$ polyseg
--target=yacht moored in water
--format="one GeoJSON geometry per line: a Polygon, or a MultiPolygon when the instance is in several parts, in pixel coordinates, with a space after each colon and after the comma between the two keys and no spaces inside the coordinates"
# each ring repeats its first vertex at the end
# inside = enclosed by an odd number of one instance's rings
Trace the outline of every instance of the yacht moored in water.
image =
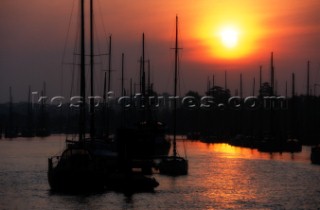
{"type": "MultiPolygon", "coordinates": [[[[109,135],[99,138],[94,134],[94,117],[93,109],[90,109],[90,115],[91,119],[90,128],[90,137],[86,137],[86,101],[86,85],[85,40],[85,0],[80,0],[80,21],[81,25],[80,32],[80,44],[81,48],[80,59],[80,95],[82,99],[79,109],[79,129],[76,139],[66,140],[66,147],[61,155],[48,158],[48,180],[52,191],[67,192],[77,192],[98,191],[108,189],[126,191],[152,190],[160,184],[154,178],[148,177],[141,173],[134,172],[131,166],[131,162],[125,150],[126,144],[123,144],[124,148],[109,138],[109,135]]],[[[93,27],[93,1],[90,0],[90,32],[91,60],[90,64],[92,76],[93,66],[93,37],[92,33],[93,27]]],[[[93,95],[93,77],[91,77],[91,95],[93,95]]],[[[91,99],[90,106],[93,104],[91,99]]]]}

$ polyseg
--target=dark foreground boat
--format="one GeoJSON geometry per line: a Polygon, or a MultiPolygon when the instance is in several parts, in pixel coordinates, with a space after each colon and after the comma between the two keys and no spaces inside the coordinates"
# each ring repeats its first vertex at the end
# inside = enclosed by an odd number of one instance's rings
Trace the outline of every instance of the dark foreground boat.
{"type": "MultiPolygon", "coordinates": [[[[83,192],[99,191],[109,189],[124,191],[131,191],[152,190],[160,184],[155,179],[148,177],[143,174],[133,172],[131,164],[132,161],[126,151],[126,144],[117,144],[109,139],[109,134],[104,138],[97,138],[94,134],[94,132],[90,132],[90,138],[86,138],[86,112],[85,65],[85,41],[84,37],[85,33],[84,26],[85,21],[84,16],[84,0],[80,0],[81,16],[80,14],[81,30],[80,36],[81,44],[80,85],[80,93],[82,101],[79,106],[79,131],[76,140],[66,141],[66,148],[60,156],[53,156],[48,159],[48,180],[52,191],[76,193],[83,192]]],[[[92,0],[90,0],[90,12],[92,12],[92,0]]],[[[91,131],[94,131],[94,126],[90,124],[91,131]]],[[[93,109],[90,109],[91,113],[92,115],[93,109]]]]}
{"type": "Polygon", "coordinates": [[[68,192],[72,193],[83,192],[95,192],[107,190],[112,190],[124,192],[128,192],[153,191],[159,184],[154,178],[145,176],[145,175],[139,172],[133,172],[131,167],[124,170],[117,154],[113,152],[107,152],[107,150],[97,149],[96,150],[88,146],[87,149],[83,146],[78,147],[72,146],[64,151],[61,156],[57,156],[49,158],[48,178],[51,189],[56,192],[68,192]]]}
{"type": "Polygon", "coordinates": [[[116,153],[112,151],[106,143],[89,139],[87,141],[79,142],[67,141],[67,147],[60,156],[53,156],[48,159],[48,180],[52,191],[71,192],[97,191],[105,189],[106,179],[107,175],[117,170],[117,163],[118,157],[116,153]]]}

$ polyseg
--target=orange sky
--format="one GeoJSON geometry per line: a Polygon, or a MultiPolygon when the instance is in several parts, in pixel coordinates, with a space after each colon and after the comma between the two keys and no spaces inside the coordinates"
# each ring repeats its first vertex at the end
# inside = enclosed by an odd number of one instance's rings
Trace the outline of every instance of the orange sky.
{"type": "MultiPolygon", "coordinates": [[[[291,72],[295,72],[301,80],[297,82],[298,89],[304,90],[304,73],[307,60],[311,60],[312,70],[312,83],[320,83],[320,16],[319,12],[320,0],[261,0],[257,1],[249,0],[214,0],[186,1],[179,0],[171,1],[119,0],[115,1],[95,0],[96,32],[100,51],[106,51],[106,37],[112,34],[114,42],[114,69],[120,69],[120,55],[122,51],[126,55],[127,77],[137,80],[138,61],[141,51],[141,35],[144,31],[146,38],[146,48],[147,56],[152,62],[153,79],[157,90],[170,92],[172,85],[168,82],[172,75],[172,65],[173,55],[170,49],[174,44],[174,26],[175,15],[179,14],[179,26],[182,62],[181,67],[184,91],[191,89],[204,93],[206,86],[206,78],[214,73],[217,77],[219,85],[222,85],[224,70],[228,71],[231,93],[238,85],[239,72],[243,72],[248,86],[254,75],[257,79],[259,65],[263,65],[264,73],[264,80],[268,80],[269,58],[271,50],[275,52],[276,71],[279,87],[283,89],[285,81],[290,79],[291,72]],[[238,29],[238,43],[234,48],[228,49],[222,45],[219,35],[221,28],[231,26],[238,29]]],[[[31,83],[35,89],[40,89],[42,82],[47,80],[52,94],[58,89],[57,85],[61,79],[61,59],[71,11],[75,12],[71,30],[75,28],[75,22],[78,0],[2,0],[0,8],[0,38],[2,45],[0,50],[1,88],[1,100],[6,100],[8,87],[12,85],[21,98],[25,98],[26,87],[31,83]]],[[[118,89],[119,71],[114,73],[114,88],[118,89]]],[[[101,85],[97,81],[97,90],[101,85]]]]}

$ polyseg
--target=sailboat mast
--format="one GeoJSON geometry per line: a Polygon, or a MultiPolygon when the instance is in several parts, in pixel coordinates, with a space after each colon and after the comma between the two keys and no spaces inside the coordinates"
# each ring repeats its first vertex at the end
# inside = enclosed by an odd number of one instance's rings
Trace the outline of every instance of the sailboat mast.
{"type": "Polygon", "coordinates": [[[94,43],[93,24],[93,0],[90,0],[90,92],[91,96],[90,103],[90,136],[93,138],[95,135],[95,125],[94,106],[94,97],[93,99],[94,93],[94,81],[93,83],[94,77],[94,43]]]}
{"type": "Polygon", "coordinates": [[[259,91],[262,85],[262,65],[260,65],[259,74],[259,91]]]}
{"type": "Polygon", "coordinates": [[[176,120],[177,116],[176,109],[176,105],[177,87],[178,68],[178,16],[176,16],[176,29],[175,46],[175,63],[174,80],[174,97],[175,97],[174,101],[173,118],[173,154],[175,158],[177,156],[176,143],[176,120]]]}
{"type": "Polygon", "coordinates": [[[133,87],[132,78],[130,78],[130,97],[134,96],[133,95],[133,87]]]}
{"type": "Polygon", "coordinates": [[[215,77],[213,73],[212,80],[212,88],[214,88],[215,84],[215,77]]]}
{"type": "Polygon", "coordinates": [[[271,63],[270,82],[271,87],[272,91],[272,95],[274,95],[275,89],[274,73],[274,65],[273,52],[271,52],[271,61],[270,61],[271,63]]]}
{"type": "Polygon", "coordinates": [[[243,97],[243,93],[242,80],[242,72],[240,75],[240,96],[241,100],[243,97]]]}
{"type": "Polygon", "coordinates": [[[151,80],[150,82],[150,76],[151,72],[149,71],[151,71],[150,66],[150,60],[148,60],[148,78],[147,87],[148,95],[152,94],[151,93],[151,82],[150,84],[151,80]]]}
{"type": "Polygon", "coordinates": [[[79,130],[79,140],[82,141],[85,139],[85,106],[86,102],[85,95],[85,28],[84,9],[84,0],[80,0],[80,20],[81,24],[80,31],[80,94],[82,99],[82,103],[80,103],[80,111],[79,130]]]}
{"type": "Polygon", "coordinates": [[[148,105],[146,102],[146,82],[145,65],[145,36],[143,32],[142,37],[142,53],[140,66],[141,70],[140,69],[141,73],[140,83],[141,81],[140,85],[141,89],[140,90],[142,95],[142,99],[141,104],[144,108],[145,109],[142,109],[141,117],[143,121],[145,121],[149,120],[149,119],[146,113],[146,106],[148,105]]]}
{"type": "Polygon", "coordinates": [[[108,59],[109,57],[108,62],[108,92],[112,91],[111,90],[111,66],[112,50],[112,44],[111,40],[112,38],[110,34],[109,39],[109,48],[108,59]]]}
{"type": "Polygon", "coordinates": [[[29,84],[28,89],[28,117],[30,115],[32,111],[31,100],[31,87],[29,84]]]}
{"type": "MultiPolygon", "coordinates": [[[[109,39],[109,45],[108,62],[108,89],[107,87],[108,93],[111,91],[111,69],[112,47],[112,38],[110,34],[109,39]]],[[[107,111],[106,116],[107,114],[106,125],[105,131],[106,133],[106,138],[108,141],[109,137],[110,119],[110,114],[109,103],[106,99],[106,93],[105,93],[106,111],[107,111]]]]}
{"type": "Polygon", "coordinates": [[[143,98],[145,95],[145,37],[143,32],[142,43],[142,62],[141,60],[142,64],[142,80],[141,83],[142,81],[141,85],[143,98]]]}
{"type": "Polygon", "coordinates": [[[292,95],[291,93],[292,99],[295,95],[295,75],[296,74],[292,73],[292,90],[291,88],[292,93],[292,95]]]}
{"type": "Polygon", "coordinates": [[[124,96],[124,53],[122,53],[121,66],[122,66],[121,71],[121,96],[124,96]]]}
{"type": "Polygon", "coordinates": [[[28,91],[28,114],[27,121],[28,135],[34,136],[32,135],[34,134],[33,131],[34,127],[33,122],[33,108],[31,102],[31,87],[29,84],[28,91]]]}
{"type": "Polygon", "coordinates": [[[11,127],[13,120],[13,101],[12,92],[12,88],[10,85],[9,90],[9,122],[10,120],[9,124],[11,127]]]}
{"type": "Polygon", "coordinates": [[[106,109],[107,103],[106,105],[107,101],[106,99],[107,95],[106,97],[107,93],[106,95],[107,87],[107,73],[105,70],[104,74],[104,78],[103,93],[103,102],[102,117],[102,126],[103,124],[102,130],[103,128],[102,133],[102,135],[106,134],[104,133],[106,129],[105,127],[106,123],[106,109]]]}
{"type": "Polygon", "coordinates": [[[255,78],[254,76],[253,81],[252,92],[252,96],[255,96],[255,78]]]}
{"type": "Polygon", "coordinates": [[[310,94],[310,61],[307,61],[307,80],[306,91],[306,95],[309,96],[310,94]]]}
{"type": "Polygon", "coordinates": [[[288,85],[286,80],[285,87],[285,98],[287,98],[288,94],[288,85]]]}
{"type": "Polygon", "coordinates": [[[225,90],[227,90],[227,71],[225,71],[225,90]]]}

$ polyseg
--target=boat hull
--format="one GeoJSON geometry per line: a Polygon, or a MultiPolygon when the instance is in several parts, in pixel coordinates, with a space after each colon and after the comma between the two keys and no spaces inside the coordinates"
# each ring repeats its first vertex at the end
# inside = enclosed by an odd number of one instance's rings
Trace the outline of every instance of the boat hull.
{"type": "Polygon", "coordinates": [[[110,190],[118,191],[127,193],[136,192],[153,192],[155,188],[159,186],[159,184],[156,180],[155,178],[146,176],[142,173],[138,172],[133,172],[125,173],[117,172],[108,176],[106,186],[107,189],[110,190]]]}
{"type": "Polygon", "coordinates": [[[50,187],[52,191],[59,192],[74,192],[74,193],[78,192],[99,191],[104,190],[105,183],[104,182],[104,174],[100,172],[93,170],[80,170],[62,169],[58,169],[57,168],[50,170],[49,168],[48,174],[48,178],[50,187]]]}
{"type": "Polygon", "coordinates": [[[154,178],[145,176],[143,173],[137,173],[132,171],[131,164],[132,166],[131,160],[121,159],[117,156],[111,155],[107,155],[101,156],[102,152],[99,152],[100,155],[89,150],[84,149],[77,146],[71,146],[64,151],[61,156],[52,157],[48,159],[48,180],[52,191],[59,192],[73,193],[84,192],[94,192],[108,190],[112,190],[126,192],[149,191],[153,191],[159,184],[154,178]]]}
{"type": "Polygon", "coordinates": [[[48,179],[51,190],[56,191],[72,192],[85,191],[93,191],[102,190],[105,188],[106,178],[108,174],[116,171],[117,157],[109,156],[92,156],[88,150],[83,148],[67,148],[62,154],[61,156],[52,157],[48,159],[48,179]]]}
{"type": "Polygon", "coordinates": [[[162,160],[159,164],[159,170],[160,174],[162,174],[172,176],[187,175],[188,173],[188,160],[185,159],[181,157],[177,157],[171,156],[163,159],[162,160]]]}

